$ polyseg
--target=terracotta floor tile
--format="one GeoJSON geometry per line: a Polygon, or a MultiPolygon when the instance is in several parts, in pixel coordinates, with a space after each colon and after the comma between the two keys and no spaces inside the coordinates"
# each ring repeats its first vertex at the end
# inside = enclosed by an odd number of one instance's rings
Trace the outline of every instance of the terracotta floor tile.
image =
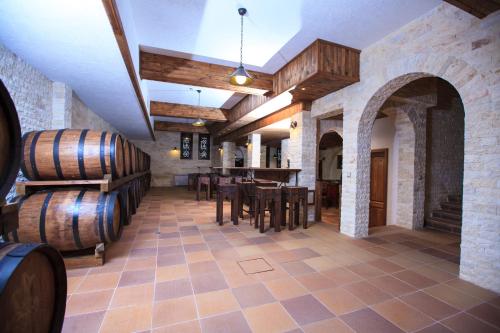
{"type": "Polygon", "coordinates": [[[305,258],[304,263],[308,265],[318,272],[322,271],[326,271],[334,268],[340,266],[333,260],[326,256],[319,256],[321,257],[317,257],[306,259],[305,258]]]}
{"type": "Polygon", "coordinates": [[[489,333],[498,332],[499,329],[489,325],[484,322],[473,317],[465,313],[460,313],[450,318],[448,318],[442,321],[441,324],[449,328],[453,331],[457,333],[467,333],[474,332],[489,333]]]}
{"type": "Polygon", "coordinates": [[[440,284],[424,289],[424,292],[458,309],[462,310],[469,309],[483,302],[479,299],[469,295],[461,292],[444,284],[440,284]]]}
{"type": "Polygon", "coordinates": [[[289,331],[297,327],[296,325],[290,316],[285,310],[280,303],[272,303],[259,306],[248,308],[243,311],[252,332],[260,333],[258,332],[266,333],[277,333],[289,331]]]}
{"type": "Polygon", "coordinates": [[[153,308],[153,327],[158,327],[165,326],[185,321],[194,320],[197,316],[196,307],[193,296],[186,297],[167,300],[154,303],[153,308]]]}
{"type": "Polygon", "coordinates": [[[426,294],[426,293],[420,291],[409,295],[402,296],[401,299],[406,303],[416,308],[436,320],[442,319],[452,315],[460,311],[443,302],[442,302],[435,298],[426,294]]]}
{"type": "Polygon", "coordinates": [[[216,261],[211,260],[211,261],[198,262],[194,263],[188,265],[189,271],[191,276],[193,276],[211,273],[221,273],[216,262],[216,261]]]}
{"type": "Polygon", "coordinates": [[[133,285],[143,284],[153,282],[155,275],[155,270],[151,269],[147,270],[126,271],[122,273],[118,286],[121,287],[133,285]]]}
{"type": "Polygon", "coordinates": [[[125,271],[137,270],[154,269],[156,268],[156,257],[146,257],[144,258],[129,258],[125,265],[124,270],[125,271]]]}
{"type": "Polygon", "coordinates": [[[416,332],[417,333],[453,333],[453,332],[444,326],[438,323],[437,323],[416,332]]]}
{"type": "Polygon", "coordinates": [[[224,274],[226,281],[230,288],[237,288],[243,286],[257,283],[259,281],[256,276],[257,275],[247,275],[240,270],[241,271],[233,272],[228,272],[224,274]]]}
{"type": "Polygon", "coordinates": [[[371,305],[382,302],[391,298],[393,298],[389,295],[378,288],[369,283],[365,281],[355,283],[348,285],[342,287],[357,297],[367,305],[371,305]]]}
{"type": "Polygon", "coordinates": [[[196,295],[196,301],[200,317],[205,317],[228,312],[239,310],[240,308],[238,303],[232,292],[227,289],[225,290],[215,291],[196,295]]]}
{"type": "Polygon", "coordinates": [[[310,291],[314,291],[324,289],[331,288],[336,286],[334,282],[320,273],[311,273],[309,274],[301,275],[294,278],[298,281],[306,288],[310,291]]]}
{"type": "Polygon", "coordinates": [[[157,248],[142,248],[140,249],[132,249],[129,254],[129,257],[153,257],[157,255],[157,248]]]}
{"type": "Polygon", "coordinates": [[[338,333],[353,333],[354,331],[346,324],[338,318],[330,319],[310,324],[303,327],[303,331],[306,333],[329,333],[333,332],[338,333]]]}
{"type": "Polygon", "coordinates": [[[232,291],[239,303],[242,308],[245,308],[264,304],[274,302],[275,298],[269,292],[262,283],[256,283],[258,284],[248,285],[233,289],[232,291]]]}
{"type": "Polygon", "coordinates": [[[446,271],[441,269],[442,267],[443,266],[434,267],[436,266],[428,265],[425,265],[421,266],[417,266],[410,269],[415,272],[428,278],[441,283],[447,281],[457,278],[455,277],[457,276],[446,271]]]}
{"type": "Polygon", "coordinates": [[[66,317],[64,320],[62,331],[64,333],[81,333],[98,332],[104,317],[106,311],[99,311],[101,312],[96,312],[78,315],[66,317]]]}
{"type": "Polygon", "coordinates": [[[203,333],[227,333],[231,332],[246,333],[252,332],[246,320],[241,311],[234,312],[207,318],[201,320],[201,325],[203,333]]]}
{"type": "Polygon", "coordinates": [[[365,308],[342,316],[341,319],[345,322],[355,331],[359,333],[394,333],[403,332],[403,331],[381,316],[374,311],[368,308],[365,308]]]}
{"type": "Polygon", "coordinates": [[[500,329],[500,309],[491,305],[487,303],[482,304],[478,305],[471,309],[466,312],[496,327],[500,329]]]}
{"type": "Polygon", "coordinates": [[[380,257],[390,257],[396,255],[397,253],[395,252],[379,246],[375,246],[377,247],[372,247],[366,248],[366,251],[370,252],[380,257]]]}
{"type": "Polygon", "coordinates": [[[346,266],[346,268],[362,277],[362,278],[366,279],[378,276],[384,275],[384,271],[381,270],[373,266],[362,263],[363,264],[358,264],[354,265],[346,266]]]}
{"type": "Polygon", "coordinates": [[[68,276],[67,279],[67,293],[70,294],[74,293],[78,288],[85,278],[87,276],[72,276],[74,277],[68,276]]]}
{"type": "Polygon", "coordinates": [[[423,313],[396,299],[391,299],[391,300],[374,305],[372,309],[385,318],[400,328],[407,332],[418,330],[428,326],[434,323],[434,320],[423,313]]]}
{"type": "Polygon", "coordinates": [[[368,263],[369,265],[374,266],[374,267],[387,273],[393,273],[395,272],[404,270],[405,268],[401,266],[384,259],[376,259],[378,260],[370,261],[368,263]]]}
{"type": "Polygon", "coordinates": [[[417,290],[417,288],[406,283],[390,275],[386,275],[374,278],[368,280],[368,282],[379,288],[385,292],[393,296],[400,296],[406,294],[411,293],[417,290]]]}
{"type": "Polygon", "coordinates": [[[286,278],[273,280],[264,282],[267,288],[271,293],[277,300],[282,300],[296,297],[304,295],[308,293],[308,291],[294,279],[290,277],[286,278]]]}
{"type": "Polygon", "coordinates": [[[281,265],[289,274],[293,276],[310,273],[315,272],[315,270],[311,267],[302,261],[294,261],[290,262],[282,263],[281,265]]]}
{"type": "Polygon", "coordinates": [[[70,316],[73,315],[85,313],[101,311],[107,308],[113,294],[113,290],[105,290],[101,291],[92,292],[76,294],[71,295],[66,307],[66,315],[70,316]]]}
{"type": "Polygon", "coordinates": [[[225,282],[224,275],[220,273],[210,273],[208,274],[203,274],[192,276],[191,280],[195,294],[205,293],[218,290],[227,289],[228,287],[227,283],[225,282]]]}
{"type": "Polygon", "coordinates": [[[336,285],[340,286],[343,285],[348,284],[362,280],[362,277],[345,268],[338,268],[330,270],[321,273],[333,281],[336,285]]]}
{"type": "Polygon", "coordinates": [[[154,329],[153,333],[201,333],[201,329],[200,324],[198,320],[193,320],[195,321],[191,321],[182,323],[154,329]]]}
{"type": "Polygon", "coordinates": [[[320,254],[309,248],[307,248],[301,247],[303,248],[298,248],[290,250],[291,253],[295,256],[296,256],[297,260],[303,260],[320,256],[320,254]]]}
{"type": "Polygon", "coordinates": [[[346,290],[342,288],[335,288],[331,289],[315,292],[313,295],[319,300],[332,312],[336,315],[339,316],[343,314],[355,311],[365,307],[362,301],[346,290]]]}
{"type": "Polygon", "coordinates": [[[106,273],[100,274],[87,275],[83,281],[79,286],[76,292],[78,293],[109,289],[114,289],[117,285],[120,278],[121,273],[106,273]]]}
{"type": "Polygon", "coordinates": [[[250,259],[238,261],[239,266],[240,266],[244,273],[249,274],[254,274],[262,272],[269,271],[273,270],[273,267],[263,258],[253,258],[251,259],[250,259]]]}
{"type": "Polygon", "coordinates": [[[185,257],[183,253],[179,253],[177,254],[166,255],[158,256],[157,259],[157,266],[160,267],[176,265],[185,264],[186,262],[185,257]]]}
{"type": "Polygon", "coordinates": [[[169,299],[182,297],[194,294],[193,293],[190,280],[188,279],[178,279],[180,280],[175,280],[157,283],[155,286],[155,296],[154,300],[159,301],[169,299]]]}
{"type": "Polygon", "coordinates": [[[156,283],[161,282],[180,279],[189,277],[189,273],[187,265],[174,265],[170,266],[158,267],[156,271],[156,283]]]}
{"type": "Polygon", "coordinates": [[[172,245],[170,246],[162,246],[158,247],[158,256],[169,255],[177,254],[181,254],[185,251],[184,250],[183,246],[179,245],[172,245]]]}
{"type": "Polygon", "coordinates": [[[186,259],[188,264],[193,263],[207,261],[211,261],[215,259],[210,251],[198,251],[200,252],[196,252],[186,253],[186,259]]]}
{"type": "Polygon", "coordinates": [[[143,304],[143,305],[123,307],[112,309],[107,311],[99,333],[104,333],[108,332],[112,333],[117,332],[132,332],[148,330],[151,328],[152,312],[152,304],[143,304]]]}
{"type": "Polygon", "coordinates": [[[497,297],[498,295],[491,291],[477,286],[469,282],[460,279],[457,279],[446,282],[446,284],[462,292],[480,299],[487,301],[491,300],[497,297]]]}
{"type": "Polygon", "coordinates": [[[110,305],[111,308],[117,307],[137,305],[144,304],[150,304],[153,299],[153,294],[154,290],[153,283],[131,286],[126,287],[116,288],[110,305]]]}
{"type": "Polygon", "coordinates": [[[425,288],[437,284],[437,282],[417,273],[413,271],[409,270],[405,270],[405,271],[398,272],[393,274],[393,276],[419,289],[425,288]]]}
{"type": "Polygon", "coordinates": [[[292,317],[300,325],[306,325],[311,323],[328,319],[334,317],[334,314],[332,313],[323,305],[315,298],[311,295],[307,295],[281,301],[281,303],[292,317]]]}
{"type": "Polygon", "coordinates": [[[207,245],[204,243],[196,243],[192,244],[184,244],[184,249],[186,253],[189,253],[203,251],[207,251],[208,249],[207,245]]]}

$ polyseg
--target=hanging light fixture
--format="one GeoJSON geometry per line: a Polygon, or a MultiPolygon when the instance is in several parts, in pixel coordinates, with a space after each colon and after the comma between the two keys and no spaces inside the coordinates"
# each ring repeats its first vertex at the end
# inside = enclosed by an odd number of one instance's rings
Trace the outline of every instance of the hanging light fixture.
{"type": "MultiPolygon", "coordinates": [[[[193,121],[192,125],[197,127],[201,127],[205,126],[205,121],[203,119],[199,118],[194,122],[193,121]]],[[[198,97],[198,107],[200,107],[201,95],[201,90],[199,89],[197,89],[198,97]]]]}
{"type": "Polygon", "coordinates": [[[245,69],[242,62],[243,58],[243,17],[248,11],[244,8],[238,8],[238,12],[241,18],[241,28],[240,51],[240,64],[238,68],[231,74],[230,78],[230,82],[232,85],[243,86],[247,86],[252,83],[253,79],[249,73],[245,69]]]}

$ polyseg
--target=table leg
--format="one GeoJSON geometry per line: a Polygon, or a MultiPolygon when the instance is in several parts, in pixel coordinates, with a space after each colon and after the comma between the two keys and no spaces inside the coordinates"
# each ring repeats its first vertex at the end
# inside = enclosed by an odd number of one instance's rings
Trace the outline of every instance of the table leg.
{"type": "Polygon", "coordinates": [[[308,206],[307,197],[306,197],[303,202],[303,216],[304,214],[303,221],[303,228],[306,229],[307,229],[308,225],[308,206]]]}
{"type": "Polygon", "coordinates": [[[281,213],[280,215],[281,209],[281,196],[277,197],[275,197],[273,201],[273,209],[275,213],[274,228],[275,232],[280,232],[281,230],[281,213]]]}
{"type": "Polygon", "coordinates": [[[216,221],[217,221],[219,225],[223,225],[223,202],[221,193],[217,192],[216,199],[216,221]]]}
{"type": "MultiPolygon", "coordinates": [[[[263,203],[261,199],[259,202],[258,200],[259,210],[259,223],[260,233],[264,233],[265,229],[265,206],[266,206],[264,201],[263,203]]],[[[256,224],[257,222],[257,217],[256,219],[256,224]]]]}

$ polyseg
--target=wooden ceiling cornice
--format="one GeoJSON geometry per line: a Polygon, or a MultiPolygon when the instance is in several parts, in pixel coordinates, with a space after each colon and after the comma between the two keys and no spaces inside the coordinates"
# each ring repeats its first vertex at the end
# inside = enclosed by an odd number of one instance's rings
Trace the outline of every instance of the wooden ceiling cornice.
{"type": "Polygon", "coordinates": [[[218,122],[224,122],[228,120],[222,110],[219,108],[196,106],[181,104],[170,103],[154,101],[150,101],[150,110],[151,116],[155,116],[176,117],[185,118],[196,119],[200,118],[204,120],[218,122]]]}
{"type": "Polygon", "coordinates": [[[311,102],[307,101],[302,102],[296,102],[277,111],[269,115],[254,121],[238,129],[233,131],[226,135],[216,138],[216,144],[221,142],[228,141],[236,141],[237,139],[249,134],[262,128],[285,119],[289,118],[294,115],[300,112],[305,111],[309,111],[311,107],[311,102]]]}
{"type": "Polygon", "coordinates": [[[497,0],[444,0],[448,3],[481,19],[496,11],[500,10],[500,2],[497,0]]]}
{"type": "Polygon", "coordinates": [[[254,94],[261,95],[273,89],[273,76],[269,74],[249,71],[254,80],[251,86],[236,86],[229,83],[229,78],[235,68],[231,67],[197,61],[154,53],[140,50],[140,74],[141,78],[151,80],[213,88],[226,90],[249,94],[254,94]]]}
{"type": "Polygon", "coordinates": [[[106,12],[121,53],[137,98],[139,102],[144,119],[148,128],[149,134],[154,141],[155,137],[146,105],[134,67],[125,33],[122,24],[115,0],[102,0],[106,12]]]}
{"type": "Polygon", "coordinates": [[[181,132],[186,132],[199,133],[208,134],[209,133],[206,127],[197,127],[192,125],[188,123],[181,123],[161,121],[155,121],[155,123],[154,127],[156,131],[160,131],[181,132]]]}

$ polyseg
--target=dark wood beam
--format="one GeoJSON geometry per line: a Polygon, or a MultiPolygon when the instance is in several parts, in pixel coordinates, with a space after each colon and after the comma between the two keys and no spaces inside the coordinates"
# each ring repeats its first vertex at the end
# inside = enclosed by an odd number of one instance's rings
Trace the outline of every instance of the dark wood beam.
{"type": "Polygon", "coordinates": [[[206,87],[228,90],[248,94],[254,94],[261,95],[270,91],[273,89],[273,75],[251,71],[248,72],[253,76],[253,83],[249,87],[231,85],[229,82],[229,77],[236,68],[213,64],[181,58],[153,53],[142,50],[140,52],[140,75],[142,79],[206,87]]]}
{"type": "Polygon", "coordinates": [[[102,0],[105,9],[116,39],[124,62],[137,98],[139,102],[143,115],[145,121],[152,139],[155,140],[155,136],[148,113],[144,98],[141,91],[139,81],[135,72],[134,65],[131,56],[129,47],[118,10],[115,0],[102,0]]]}
{"type": "Polygon", "coordinates": [[[481,19],[496,11],[500,10],[500,2],[497,0],[444,0],[448,3],[459,8],[464,11],[468,13],[481,19]]]}
{"type": "Polygon", "coordinates": [[[151,101],[150,106],[150,112],[152,116],[178,117],[183,118],[197,119],[200,118],[208,121],[223,122],[228,121],[222,110],[218,108],[205,107],[180,104],[151,101]]]}
{"type": "Polygon", "coordinates": [[[226,135],[216,138],[216,144],[221,142],[228,141],[235,141],[241,137],[249,134],[262,128],[285,119],[289,118],[294,115],[300,112],[305,111],[309,111],[311,106],[311,102],[296,102],[273,113],[265,117],[261,118],[246,125],[226,135]]]}
{"type": "Polygon", "coordinates": [[[161,131],[180,132],[184,132],[201,133],[208,134],[208,131],[206,127],[197,127],[190,124],[159,121],[155,121],[155,126],[154,126],[156,131],[161,131]]]}
{"type": "Polygon", "coordinates": [[[294,101],[305,100],[311,101],[319,98],[359,81],[359,64],[360,50],[355,49],[323,40],[319,39],[310,45],[284,66],[279,71],[275,73],[273,83],[273,93],[277,95],[295,86],[291,92],[294,97],[294,101]]]}

